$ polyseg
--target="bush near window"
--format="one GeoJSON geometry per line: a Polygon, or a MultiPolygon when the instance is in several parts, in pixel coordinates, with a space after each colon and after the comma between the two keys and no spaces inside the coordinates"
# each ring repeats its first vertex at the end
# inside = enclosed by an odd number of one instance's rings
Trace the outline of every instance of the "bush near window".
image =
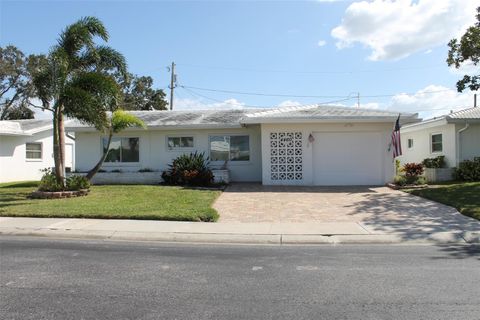
{"type": "Polygon", "coordinates": [[[427,158],[423,160],[422,164],[427,168],[443,168],[445,165],[445,156],[437,156],[439,157],[431,158],[427,158]]]}
{"type": "Polygon", "coordinates": [[[454,169],[454,175],[455,179],[459,180],[468,181],[480,181],[480,157],[476,157],[473,161],[469,160],[467,160],[460,162],[458,167],[454,169]]]}
{"type": "Polygon", "coordinates": [[[49,168],[50,169],[45,169],[41,171],[45,173],[44,174],[41,179],[39,185],[38,190],[43,191],[52,192],[63,191],[64,189],[62,185],[63,184],[58,183],[55,175],[53,171],[49,168]]]}
{"type": "Polygon", "coordinates": [[[89,189],[90,187],[90,182],[85,176],[77,175],[72,175],[66,179],[66,187],[68,191],[76,191],[84,189],[89,189]]]}
{"type": "Polygon", "coordinates": [[[394,181],[395,184],[402,186],[411,184],[415,185],[426,184],[426,179],[422,175],[424,171],[423,164],[419,163],[406,163],[401,170],[405,175],[399,175],[395,176],[394,181]]]}
{"type": "Polygon", "coordinates": [[[404,172],[406,177],[417,177],[423,174],[424,170],[423,164],[419,163],[406,163],[403,167],[403,172],[404,172]]]}
{"type": "Polygon", "coordinates": [[[51,192],[66,191],[77,191],[83,189],[89,189],[90,183],[86,177],[78,175],[72,175],[66,179],[66,186],[64,187],[59,183],[57,182],[55,174],[51,169],[45,169],[41,171],[45,173],[44,174],[41,179],[38,189],[41,191],[51,192]]]}
{"type": "Polygon", "coordinates": [[[207,186],[212,184],[213,180],[213,174],[209,167],[209,160],[205,157],[204,153],[196,153],[184,154],[174,159],[168,170],[162,173],[162,178],[166,184],[175,185],[200,186],[207,186]]]}

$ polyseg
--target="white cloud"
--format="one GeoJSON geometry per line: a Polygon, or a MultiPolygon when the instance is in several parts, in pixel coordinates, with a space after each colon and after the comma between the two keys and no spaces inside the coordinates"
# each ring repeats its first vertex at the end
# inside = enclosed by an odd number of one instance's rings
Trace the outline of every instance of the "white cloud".
{"type": "Polygon", "coordinates": [[[319,40],[317,44],[319,47],[325,46],[327,42],[324,40],[319,40]]]}
{"type": "Polygon", "coordinates": [[[278,107],[295,107],[303,105],[300,102],[291,100],[286,100],[278,104],[278,107]]]}
{"type": "Polygon", "coordinates": [[[216,110],[235,109],[239,109],[247,107],[244,103],[232,98],[231,99],[227,99],[221,102],[209,102],[207,103],[199,99],[179,98],[174,101],[174,110],[209,110],[211,109],[216,110]]]}
{"type": "Polygon", "coordinates": [[[450,110],[457,110],[467,108],[473,106],[473,93],[469,92],[459,93],[455,90],[442,86],[434,85],[430,85],[412,94],[402,93],[395,95],[387,105],[387,109],[405,112],[419,113],[422,118],[429,118],[446,114],[450,112],[450,110]]]}
{"type": "Polygon", "coordinates": [[[341,24],[331,31],[331,35],[338,40],[336,44],[339,49],[349,47],[358,42],[372,50],[369,60],[398,60],[419,51],[424,51],[439,45],[446,44],[451,38],[459,36],[466,28],[475,22],[475,9],[479,4],[479,0],[399,0],[395,1],[389,0],[376,0],[372,1],[363,1],[352,3],[346,10],[341,24]]]}

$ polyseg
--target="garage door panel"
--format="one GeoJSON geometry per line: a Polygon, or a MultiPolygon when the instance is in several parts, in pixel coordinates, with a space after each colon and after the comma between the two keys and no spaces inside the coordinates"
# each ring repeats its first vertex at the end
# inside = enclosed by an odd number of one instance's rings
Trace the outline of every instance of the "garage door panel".
{"type": "Polygon", "coordinates": [[[337,133],[318,133],[314,134],[313,161],[314,184],[319,185],[375,185],[382,184],[382,166],[381,137],[380,133],[368,132],[341,132],[337,133]]]}

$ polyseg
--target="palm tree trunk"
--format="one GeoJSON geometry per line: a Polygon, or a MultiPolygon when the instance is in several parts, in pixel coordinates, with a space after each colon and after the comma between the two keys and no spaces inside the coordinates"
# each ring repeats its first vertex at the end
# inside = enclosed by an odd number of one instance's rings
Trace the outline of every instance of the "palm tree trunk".
{"type": "Polygon", "coordinates": [[[95,166],[94,168],[93,168],[87,173],[86,178],[89,180],[91,180],[96,173],[98,172],[105,160],[107,156],[109,151],[109,147],[112,139],[113,133],[112,129],[111,131],[110,129],[106,147],[101,158],[95,166]]]}
{"type": "Polygon", "coordinates": [[[53,150],[54,155],[55,175],[58,183],[60,183],[63,185],[62,173],[61,168],[60,147],[59,144],[60,144],[59,135],[59,112],[58,107],[56,107],[54,112],[53,119],[53,137],[54,143],[53,150]]]}
{"type": "Polygon", "coordinates": [[[65,185],[65,133],[65,128],[64,123],[63,108],[60,107],[59,116],[58,126],[59,142],[59,146],[60,168],[60,173],[63,185],[64,187],[65,185]]]}

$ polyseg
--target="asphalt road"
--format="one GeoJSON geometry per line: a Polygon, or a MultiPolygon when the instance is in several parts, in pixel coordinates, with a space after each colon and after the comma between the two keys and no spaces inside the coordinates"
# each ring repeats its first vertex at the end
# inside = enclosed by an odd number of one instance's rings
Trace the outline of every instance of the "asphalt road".
{"type": "Polygon", "coordinates": [[[58,240],[50,240],[35,238],[0,238],[0,319],[242,319],[480,319],[480,247],[392,246],[321,246],[313,247],[180,245],[152,243],[58,240]]]}

